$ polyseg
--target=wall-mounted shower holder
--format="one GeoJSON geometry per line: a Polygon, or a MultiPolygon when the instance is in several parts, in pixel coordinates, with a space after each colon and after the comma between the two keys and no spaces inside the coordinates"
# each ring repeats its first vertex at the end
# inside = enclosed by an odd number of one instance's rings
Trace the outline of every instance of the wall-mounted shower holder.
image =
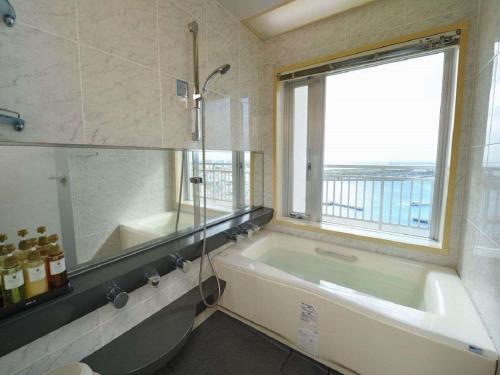
{"type": "Polygon", "coordinates": [[[0,0],[0,13],[6,26],[11,27],[13,27],[15,23],[16,19],[16,15],[15,11],[13,7],[8,0],[0,0]]]}
{"type": "Polygon", "coordinates": [[[25,126],[25,120],[21,118],[20,113],[6,109],[0,108],[0,119],[0,123],[11,125],[13,126],[15,130],[19,132],[23,130],[25,126]],[[9,113],[7,114],[3,114],[5,113],[9,113]]]}

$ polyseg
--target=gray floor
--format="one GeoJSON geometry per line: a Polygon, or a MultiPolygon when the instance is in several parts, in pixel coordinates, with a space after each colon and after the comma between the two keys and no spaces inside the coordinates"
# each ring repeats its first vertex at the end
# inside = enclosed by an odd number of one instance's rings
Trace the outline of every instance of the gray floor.
{"type": "Polygon", "coordinates": [[[250,327],[219,311],[215,313],[193,332],[186,345],[182,350],[166,367],[154,375],[284,375],[341,375],[341,374],[309,359],[264,335],[250,327]]]}

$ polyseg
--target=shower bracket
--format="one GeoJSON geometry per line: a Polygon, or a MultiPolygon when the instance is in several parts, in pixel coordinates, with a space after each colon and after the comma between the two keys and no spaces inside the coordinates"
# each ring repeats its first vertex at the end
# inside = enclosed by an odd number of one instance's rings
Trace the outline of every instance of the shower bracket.
{"type": "Polygon", "coordinates": [[[3,20],[7,27],[13,27],[15,23],[16,18],[16,14],[14,9],[12,5],[10,4],[9,0],[0,0],[0,14],[2,14],[3,20]]]}
{"type": "Polygon", "coordinates": [[[15,130],[19,132],[23,130],[25,126],[25,120],[21,118],[20,113],[6,109],[0,108],[0,112],[4,112],[4,113],[0,113],[0,123],[4,123],[13,126],[15,130]],[[5,113],[9,113],[7,114],[3,114],[5,113]]]}

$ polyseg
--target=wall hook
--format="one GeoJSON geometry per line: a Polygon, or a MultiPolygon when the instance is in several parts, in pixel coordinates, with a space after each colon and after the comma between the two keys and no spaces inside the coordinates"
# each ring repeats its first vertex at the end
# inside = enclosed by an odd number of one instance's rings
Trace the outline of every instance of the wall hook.
{"type": "Polygon", "coordinates": [[[15,23],[16,18],[16,14],[14,9],[12,5],[10,4],[9,0],[0,0],[0,14],[2,15],[4,23],[9,27],[13,27],[15,23]]]}
{"type": "Polygon", "coordinates": [[[0,108],[0,112],[4,112],[9,113],[15,115],[13,116],[9,115],[0,113],[0,123],[10,124],[13,125],[14,129],[19,132],[23,130],[25,126],[25,120],[24,120],[20,117],[20,113],[6,109],[0,108]]]}

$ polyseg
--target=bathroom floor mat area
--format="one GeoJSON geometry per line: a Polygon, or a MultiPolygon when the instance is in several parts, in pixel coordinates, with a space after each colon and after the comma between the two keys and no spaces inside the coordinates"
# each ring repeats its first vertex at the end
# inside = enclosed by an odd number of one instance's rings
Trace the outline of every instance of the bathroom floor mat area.
{"type": "Polygon", "coordinates": [[[342,375],[296,352],[237,320],[221,312],[217,311],[193,332],[182,351],[165,367],[154,375],[342,375]]]}

